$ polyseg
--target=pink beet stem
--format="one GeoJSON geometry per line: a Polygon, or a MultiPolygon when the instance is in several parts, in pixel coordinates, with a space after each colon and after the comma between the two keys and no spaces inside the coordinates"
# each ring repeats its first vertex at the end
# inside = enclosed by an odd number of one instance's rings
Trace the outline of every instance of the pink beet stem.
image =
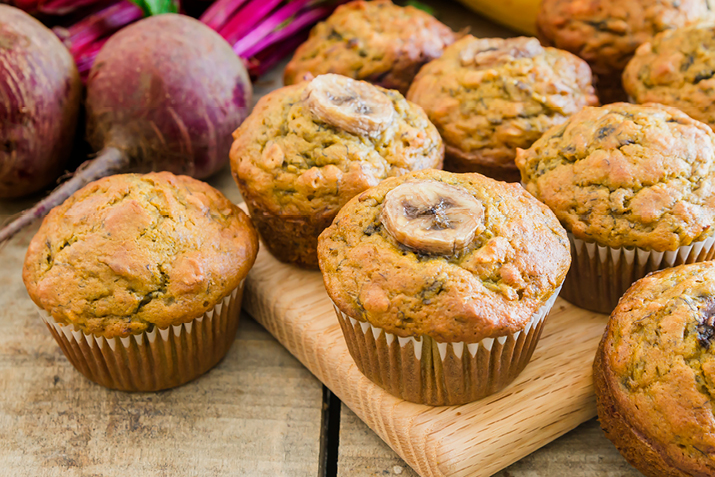
{"type": "Polygon", "coordinates": [[[75,192],[88,183],[106,176],[124,171],[130,166],[130,160],[125,153],[113,147],[108,147],[101,151],[95,159],[83,163],[77,170],[72,178],[58,187],[45,198],[26,211],[19,217],[5,226],[0,231],[0,243],[4,243],[34,221],[43,217],[53,208],[61,204],[75,192]]]}
{"type": "Polygon", "coordinates": [[[313,0],[295,0],[288,3],[274,12],[267,18],[262,21],[259,25],[236,42],[233,46],[234,52],[239,56],[246,56],[242,53],[247,49],[253,46],[262,39],[278,28],[284,23],[288,21],[302,9],[302,8],[313,0]]]}
{"type": "Polygon", "coordinates": [[[79,71],[81,80],[85,84],[92,66],[100,50],[109,39],[109,37],[100,40],[92,44],[83,50],[79,54],[75,56],[75,62],[79,71]]]}
{"type": "Polygon", "coordinates": [[[50,0],[45,2],[40,2],[38,10],[43,13],[51,15],[64,15],[78,9],[104,1],[105,0],[50,0]]]}
{"type": "Polygon", "coordinates": [[[38,5],[38,0],[16,0],[11,4],[15,7],[27,12],[33,12],[37,9],[38,5]]]}
{"type": "Polygon", "coordinates": [[[226,23],[229,19],[247,0],[218,0],[209,7],[200,18],[201,21],[211,28],[217,31],[224,27],[226,23]]]}
{"type": "Polygon", "coordinates": [[[306,30],[289,38],[281,43],[279,43],[263,51],[258,55],[249,61],[250,66],[249,71],[252,77],[258,77],[262,75],[287,55],[293,51],[302,43],[307,39],[309,31],[306,30]]]}
{"type": "Polygon", "coordinates": [[[232,17],[231,19],[219,32],[229,44],[233,45],[238,40],[248,33],[279,4],[282,0],[267,0],[263,1],[255,1],[247,5],[232,17]]]}
{"type": "MultiPolygon", "coordinates": [[[[236,53],[243,57],[249,58],[258,54],[265,49],[290,37],[305,28],[311,26],[329,15],[335,9],[330,7],[322,7],[299,13],[289,24],[268,34],[252,46],[247,48],[241,53],[236,53]]],[[[234,45],[234,52],[236,47],[234,45]]]]}
{"type": "Polygon", "coordinates": [[[65,30],[56,31],[75,57],[79,54],[88,46],[97,40],[103,37],[111,34],[123,27],[143,17],[143,12],[138,6],[126,0],[121,1],[87,17],[65,30]]]}

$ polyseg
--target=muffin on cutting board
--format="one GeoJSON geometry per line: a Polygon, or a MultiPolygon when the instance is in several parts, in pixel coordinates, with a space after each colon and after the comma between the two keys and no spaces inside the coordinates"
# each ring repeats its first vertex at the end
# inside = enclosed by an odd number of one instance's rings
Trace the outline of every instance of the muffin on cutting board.
{"type": "Polygon", "coordinates": [[[444,48],[455,40],[454,32],[429,14],[412,6],[400,7],[387,0],[366,1],[358,0],[339,6],[329,18],[315,26],[311,31],[309,39],[298,48],[284,71],[284,83],[288,85],[303,81],[306,74],[316,75],[333,73],[370,82],[389,89],[395,89],[405,94],[421,66],[441,55],[444,48]]]}
{"type": "Polygon", "coordinates": [[[49,213],[29,245],[23,269],[23,280],[49,329],[71,363],[88,378],[110,388],[134,391],[154,391],[180,385],[195,378],[215,365],[226,353],[233,342],[238,323],[244,279],[254,262],[258,249],[258,236],[247,215],[209,185],[188,177],[162,172],[143,175],[125,174],[106,177],[87,185],[49,213]]]}
{"type": "Polygon", "coordinates": [[[630,97],[637,103],[655,102],[676,107],[694,118],[707,124],[713,129],[715,124],[715,23],[707,22],[659,33],[653,40],[640,46],[626,68],[623,75],[623,86],[630,97]]]}
{"type": "Polygon", "coordinates": [[[407,98],[423,107],[442,136],[446,146],[445,169],[457,172],[479,172],[491,177],[512,182],[518,181],[520,176],[514,161],[517,147],[527,148],[553,125],[560,124],[583,107],[598,104],[591,82],[591,73],[587,64],[573,54],[553,48],[543,48],[536,38],[480,39],[467,35],[446,49],[442,57],[423,67],[410,88],[407,98]]]}
{"type": "Polygon", "coordinates": [[[638,47],[660,32],[696,23],[703,20],[712,19],[712,13],[708,5],[708,0],[542,0],[537,19],[537,31],[542,43],[572,52],[587,61],[598,78],[597,87],[602,104],[626,100],[621,84],[621,73],[638,47]]]}
{"type": "Polygon", "coordinates": [[[441,138],[421,108],[408,101],[398,92],[335,74],[328,74],[271,92],[260,100],[252,113],[236,131],[230,155],[232,171],[253,220],[270,252],[279,260],[309,268],[317,268],[317,237],[330,224],[338,211],[349,199],[386,178],[425,168],[441,168],[444,150],[441,138]]]}
{"type": "Polygon", "coordinates": [[[388,179],[352,199],[338,214],[332,225],[321,234],[318,253],[326,289],[334,305],[350,352],[360,370],[374,382],[396,396],[414,402],[433,405],[456,405],[476,400],[502,389],[524,369],[533,353],[547,315],[558,294],[570,263],[567,234],[551,211],[516,184],[498,182],[478,174],[459,174],[427,169],[388,179]]]}
{"type": "Polygon", "coordinates": [[[551,208],[569,233],[573,262],[561,296],[578,306],[609,314],[631,284],[651,271],[680,264],[713,259],[715,254],[715,135],[708,126],[689,117],[675,108],[659,105],[639,105],[616,103],[600,107],[587,108],[573,116],[564,124],[551,129],[529,149],[519,151],[516,161],[522,175],[522,182],[528,191],[551,208]]]}
{"type": "Polygon", "coordinates": [[[594,362],[594,380],[599,420],[608,437],[631,464],[649,477],[715,476],[715,420],[712,401],[715,390],[715,265],[710,261],[667,269],[651,274],[635,283],[624,296],[611,316],[594,362]]]}

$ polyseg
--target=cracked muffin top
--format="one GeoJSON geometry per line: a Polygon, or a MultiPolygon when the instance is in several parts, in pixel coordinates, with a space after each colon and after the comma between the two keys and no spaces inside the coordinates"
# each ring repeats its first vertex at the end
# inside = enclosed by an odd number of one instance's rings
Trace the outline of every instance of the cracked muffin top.
{"type": "Polygon", "coordinates": [[[656,33],[691,24],[712,17],[708,5],[708,0],[542,0],[537,18],[537,29],[541,40],[545,44],[569,51],[586,60],[596,74],[607,76],[620,74],[640,44],[650,40],[656,33]]]}
{"type": "Polygon", "coordinates": [[[522,174],[522,182],[528,191],[551,208],[562,223],[576,238],[610,247],[639,247],[646,250],[667,251],[702,240],[713,234],[712,226],[715,215],[715,136],[710,128],[674,108],[658,105],[635,105],[624,103],[616,103],[601,107],[587,108],[572,117],[563,125],[552,128],[528,150],[518,150],[516,162],[522,174]]]}
{"type": "Polygon", "coordinates": [[[618,408],[618,413],[632,429],[667,461],[685,473],[676,475],[713,475],[715,471],[715,419],[713,405],[715,395],[715,263],[701,262],[656,272],[636,282],[623,297],[611,316],[599,350],[600,367],[611,398],[618,408]]]}
{"type": "Polygon", "coordinates": [[[234,176],[246,200],[260,205],[261,209],[269,213],[287,216],[327,216],[335,213],[353,196],[389,177],[420,169],[441,167],[444,149],[440,136],[421,108],[409,102],[398,92],[338,75],[328,74],[302,83],[281,88],[261,98],[252,113],[236,131],[230,157],[234,176]]]}
{"type": "Polygon", "coordinates": [[[87,185],[49,213],[31,242],[24,262],[23,279],[32,300],[59,323],[72,324],[84,332],[109,338],[120,337],[191,321],[211,309],[241,283],[253,264],[258,250],[258,239],[249,217],[211,186],[188,177],[162,172],[143,175],[125,174],[107,177],[87,185]]]}
{"type": "Polygon", "coordinates": [[[389,89],[395,89],[405,94],[410,84],[422,65],[441,55],[444,47],[454,42],[455,35],[452,30],[425,12],[411,6],[403,7],[397,6],[388,0],[355,1],[339,6],[327,20],[318,24],[312,29],[308,40],[299,47],[284,71],[284,84],[294,84],[304,80],[306,74],[316,75],[334,73],[370,82],[389,89]]]}
{"type": "Polygon", "coordinates": [[[478,342],[485,338],[503,336],[520,330],[563,282],[570,264],[569,244],[566,233],[552,212],[518,185],[495,181],[479,174],[456,174],[434,170],[426,170],[387,180],[352,199],[338,214],[332,225],[320,235],[318,250],[320,266],[328,294],[341,311],[356,319],[367,322],[402,337],[427,335],[440,342],[478,342]]]}
{"type": "Polygon", "coordinates": [[[598,102],[591,84],[591,73],[587,63],[570,53],[552,48],[543,48],[535,38],[480,39],[467,35],[446,49],[442,57],[426,65],[417,76],[408,93],[408,99],[422,106],[445,140],[447,157],[453,156],[487,166],[508,168],[515,171],[514,159],[517,147],[527,148],[551,126],[562,123],[571,115],[598,102]]]}
{"type": "Polygon", "coordinates": [[[715,127],[715,23],[704,23],[660,33],[651,41],[640,46],[626,68],[623,75],[623,84],[626,91],[637,103],[655,102],[676,107],[692,117],[708,124],[711,128],[715,127]]]}

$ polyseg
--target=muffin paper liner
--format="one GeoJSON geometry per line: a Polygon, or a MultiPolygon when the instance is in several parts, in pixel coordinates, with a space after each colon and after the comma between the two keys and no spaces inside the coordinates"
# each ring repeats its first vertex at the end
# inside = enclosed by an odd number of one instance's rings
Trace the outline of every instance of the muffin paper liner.
{"type": "Polygon", "coordinates": [[[332,222],[335,214],[296,215],[274,214],[260,204],[245,188],[241,188],[241,193],[248,208],[253,223],[257,229],[263,242],[273,256],[282,262],[292,264],[309,269],[318,269],[317,247],[318,237],[332,222]]]}
{"type": "Polygon", "coordinates": [[[676,251],[657,252],[634,247],[612,248],[577,239],[569,231],[568,235],[571,247],[572,263],[563,286],[563,298],[577,306],[598,312],[610,314],[617,304],[620,298],[633,283],[653,271],[683,264],[712,260],[715,256],[715,237],[710,237],[702,241],[679,247],[676,251]]]}
{"type": "Polygon", "coordinates": [[[545,320],[560,291],[560,286],[547,301],[531,318],[522,330],[512,334],[493,338],[486,338],[476,343],[457,342],[453,343],[441,343],[428,336],[412,337],[400,337],[365,322],[353,318],[344,313],[334,304],[335,310],[346,340],[349,351],[360,371],[369,379],[393,395],[412,402],[437,406],[462,404],[480,399],[504,388],[525,368],[533,353],[541,334],[545,320]]]}
{"type": "Polygon", "coordinates": [[[39,307],[40,315],[67,358],[84,376],[98,384],[114,389],[126,391],[156,391],[178,386],[196,378],[213,367],[224,357],[235,338],[239,320],[244,281],[211,310],[189,322],[160,329],[155,326],[152,330],[125,337],[108,338],[85,333],[71,325],[57,323],[49,313],[39,307]]]}

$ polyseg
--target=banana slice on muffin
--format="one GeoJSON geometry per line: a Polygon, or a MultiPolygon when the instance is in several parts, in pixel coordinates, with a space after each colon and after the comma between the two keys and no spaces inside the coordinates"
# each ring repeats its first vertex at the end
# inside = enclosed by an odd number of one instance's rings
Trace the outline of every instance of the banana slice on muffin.
{"type": "Polygon", "coordinates": [[[396,241],[418,252],[433,254],[448,255],[458,253],[471,243],[476,234],[484,228],[484,208],[481,202],[461,189],[448,184],[431,180],[406,182],[387,193],[381,216],[386,230],[396,241]]]}
{"type": "Polygon", "coordinates": [[[318,119],[339,128],[357,135],[374,136],[378,135],[382,132],[392,123],[395,113],[395,109],[391,100],[385,95],[366,84],[340,75],[330,74],[317,77],[308,84],[305,91],[305,99],[310,110],[318,119]]]}

